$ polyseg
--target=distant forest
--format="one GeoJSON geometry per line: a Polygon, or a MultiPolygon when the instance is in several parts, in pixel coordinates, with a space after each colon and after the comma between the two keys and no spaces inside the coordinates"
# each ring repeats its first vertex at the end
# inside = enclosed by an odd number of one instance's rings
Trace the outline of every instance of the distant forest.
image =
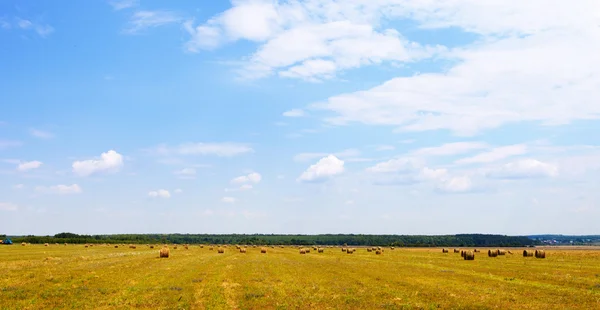
{"type": "Polygon", "coordinates": [[[252,234],[125,234],[103,235],[81,235],[70,233],[60,233],[53,236],[12,236],[13,243],[112,243],[158,244],[162,243],[177,244],[229,244],[252,245],[335,245],[362,246],[430,247],[475,247],[498,246],[531,246],[542,243],[525,236],[508,236],[502,235],[478,234],[439,235],[435,236],[423,235],[378,235],[344,234],[298,235],[252,234]]]}

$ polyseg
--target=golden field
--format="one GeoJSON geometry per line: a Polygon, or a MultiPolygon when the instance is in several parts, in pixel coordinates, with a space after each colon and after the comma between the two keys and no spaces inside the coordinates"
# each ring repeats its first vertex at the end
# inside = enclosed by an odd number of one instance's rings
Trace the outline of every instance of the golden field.
{"type": "Polygon", "coordinates": [[[474,261],[465,261],[456,253],[444,253],[438,248],[419,249],[389,248],[381,255],[357,247],[354,254],[345,254],[339,247],[325,249],[323,254],[313,250],[308,254],[300,255],[298,248],[267,248],[267,254],[261,254],[260,247],[247,247],[247,253],[241,253],[230,245],[223,254],[193,244],[187,251],[180,245],[177,250],[170,246],[170,258],[159,258],[160,245],[151,250],[147,245],[138,245],[136,249],[101,245],[86,248],[82,245],[27,245],[0,246],[0,309],[128,309],[132,308],[175,309],[509,309],[600,309],[600,250],[546,248],[546,259],[522,258],[522,249],[509,249],[515,254],[490,258],[484,253],[476,253],[474,261]]]}

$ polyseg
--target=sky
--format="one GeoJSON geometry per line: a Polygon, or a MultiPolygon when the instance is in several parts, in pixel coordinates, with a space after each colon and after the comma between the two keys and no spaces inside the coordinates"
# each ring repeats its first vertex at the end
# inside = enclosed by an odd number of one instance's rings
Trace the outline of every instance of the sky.
{"type": "Polygon", "coordinates": [[[85,234],[138,233],[295,233],[431,234],[486,233],[516,235],[549,233],[572,234],[599,234],[600,206],[600,1],[517,0],[279,0],[185,1],[110,0],[58,2],[5,0],[0,2],[0,234],[52,234],[70,232],[85,234]]]}

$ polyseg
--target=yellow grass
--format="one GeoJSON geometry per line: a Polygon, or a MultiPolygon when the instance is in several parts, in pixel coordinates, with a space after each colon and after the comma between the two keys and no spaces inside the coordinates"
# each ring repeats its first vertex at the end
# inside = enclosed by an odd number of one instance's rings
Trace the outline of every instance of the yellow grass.
{"type": "MultiPolygon", "coordinates": [[[[485,249],[475,255],[475,261],[464,261],[459,254],[441,252],[441,248],[423,249],[397,248],[380,256],[359,247],[352,256],[338,250],[300,255],[297,248],[272,248],[266,256],[257,248],[249,248],[246,254],[228,250],[223,254],[191,245],[188,251],[173,251],[168,259],[158,259],[158,250],[140,246],[136,249],[73,245],[58,247],[26,246],[0,246],[0,309],[44,309],[51,308],[94,309],[126,309],[130,308],[163,309],[440,309],[600,309],[600,251],[547,249],[545,260],[515,254],[490,258],[485,249]]],[[[512,252],[522,254],[522,249],[512,252]]]]}

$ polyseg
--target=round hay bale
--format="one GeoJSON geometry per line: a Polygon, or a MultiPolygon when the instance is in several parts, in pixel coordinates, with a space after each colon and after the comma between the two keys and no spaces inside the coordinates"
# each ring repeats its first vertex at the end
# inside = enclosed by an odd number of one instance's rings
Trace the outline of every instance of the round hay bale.
{"type": "Polygon", "coordinates": [[[323,253],[324,252],[324,248],[318,248],[318,253],[323,253]]]}
{"type": "Polygon", "coordinates": [[[267,248],[263,247],[262,247],[260,251],[262,252],[260,253],[267,253],[267,248]]]}
{"type": "Polygon", "coordinates": [[[450,251],[448,249],[444,248],[442,249],[442,253],[447,253],[450,251]]]}
{"type": "Polygon", "coordinates": [[[506,255],[506,250],[500,249],[496,250],[498,251],[498,255],[503,255],[501,256],[506,255]]]}
{"type": "Polygon", "coordinates": [[[204,245],[200,245],[200,248],[204,248],[204,245]]]}
{"type": "Polygon", "coordinates": [[[211,247],[207,248],[212,251],[213,249],[212,245],[211,247]]]}
{"type": "Polygon", "coordinates": [[[342,252],[346,252],[348,250],[346,248],[342,248],[342,252]]]}
{"type": "Polygon", "coordinates": [[[523,257],[533,257],[534,255],[534,251],[530,250],[524,250],[523,253],[523,257]]]}
{"type": "Polygon", "coordinates": [[[149,248],[153,249],[154,247],[154,245],[150,245],[149,248]]]}
{"type": "Polygon", "coordinates": [[[22,241],[21,246],[26,246],[26,244],[27,243],[23,242],[22,241]]]}
{"type": "Polygon", "coordinates": [[[224,248],[220,247],[217,249],[217,251],[219,254],[223,254],[224,252],[224,248]]]}
{"type": "Polygon", "coordinates": [[[372,249],[371,248],[367,248],[367,252],[372,252],[372,249]]]}
{"type": "Polygon", "coordinates": [[[165,246],[159,250],[159,257],[162,258],[168,258],[170,253],[169,247],[165,246]]]}
{"type": "Polygon", "coordinates": [[[44,246],[47,247],[50,245],[47,243],[45,243],[44,246]]]}
{"type": "Polygon", "coordinates": [[[239,250],[240,253],[246,253],[246,248],[244,248],[240,247],[239,250]]]}
{"type": "Polygon", "coordinates": [[[461,250],[460,253],[462,258],[463,256],[463,259],[466,251],[465,250],[461,250]]]}
{"type": "Polygon", "coordinates": [[[497,257],[498,255],[498,250],[496,249],[492,249],[488,250],[488,256],[491,257],[497,257]]]}
{"type": "Polygon", "coordinates": [[[115,244],[114,248],[118,248],[120,246],[116,245],[115,244]]]}
{"type": "Polygon", "coordinates": [[[379,250],[376,250],[375,254],[378,255],[382,254],[383,253],[379,250]]]}
{"type": "Polygon", "coordinates": [[[299,249],[299,254],[306,254],[306,253],[305,249],[299,249]]]}
{"type": "Polygon", "coordinates": [[[136,245],[130,245],[129,248],[134,249],[136,249],[136,245]]]}
{"type": "Polygon", "coordinates": [[[475,256],[474,252],[472,251],[465,251],[464,255],[463,256],[464,260],[474,260],[475,256]]]}
{"type": "Polygon", "coordinates": [[[392,247],[389,249],[393,250],[396,248],[392,247]]]}
{"type": "Polygon", "coordinates": [[[67,246],[67,243],[64,243],[64,246],[67,246]]]}
{"type": "Polygon", "coordinates": [[[177,249],[177,246],[173,246],[173,249],[177,249]]]}
{"type": "Polygon", "coordinates": [[[480,252],[480,250],[476,249],[474,249],[473,252],[476,253],[480,252]]]}
{"type": "Polygon", "coordinates": [[[545,250],[536,250],[535,253],[535,257],[538,258],[545,258],[546,256],[545,250]]]}
{"type": "Polygon", "coordinates": [[[310,248],[305,248],[305,251],[307,254],[311,252],[310,248]]]}
{"type": "Polygon", "coordinates": [[[455,252],[453,253],[460,253],[460,250],[455,248],[453,251],[455,252]]]}

